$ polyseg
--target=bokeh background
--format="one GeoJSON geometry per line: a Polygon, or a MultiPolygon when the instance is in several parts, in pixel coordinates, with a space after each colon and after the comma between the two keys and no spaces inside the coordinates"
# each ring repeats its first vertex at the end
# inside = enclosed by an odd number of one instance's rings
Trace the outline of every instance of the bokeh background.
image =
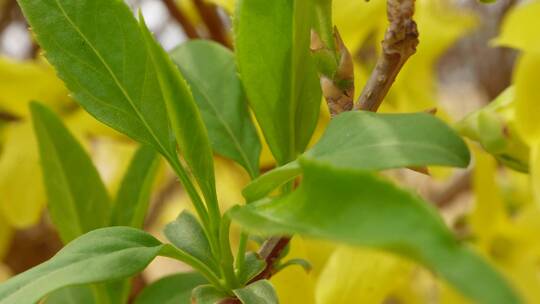
{"type": "MultiPolygon", "coordinates": [[[[406,170],[392,170],[384,174],[421,195],[437,206],[448,224],[463,241],[467,242],[505,274],[529,303],[540,303],[540,215],[534,196],[534,185],[526,171],[529,165],[529,144],[515,129],[512,88],[522,50],[509,47],[523,29],[525,37],[540,36],[540,5],[539,1],[499,0],[491,4],[483,4],[475,0],[417,0],[416,20],[421,34],[418,52],[408,62],[381,108],[381,112],[418,112],[436,108],[438,115],[468,137],[475,161],[465,170],[432,168],[429,175],[406,170]],[[478,113],[494,118],[495,128],[486,130],[478,126],[478,113]],[[501,107],[489,106],[506,90],[501,107]],[[494,136],[506,145],[494,148],[490,139],[494,136]]],[[[99,123],[78,107],[41,54],[15,1],[0,0],[0,281],[45,261],[61,248],[60,241],[48,218],[38,154],[27,107],[30,100],[40,100],[57,111],[91,154],[110,192],[114,194],[136,146],[134,142],[99,123]]],[[[468,303],[429,272],[409,262],[375,251],[345,247],[295,237],[289,256],[309,259],[313,265],[312,272],[293,267],[278,274],[273,280],[284,303],[468,303]]],[[[211,39],[232,48],[231,26],[234,15],[234,0],[128,0],[134,12],[141,10],[149,27],[167,51],[189,39],[211,39]]],[[[334,0],[335,23],[355,60],[355,81],[358,95],[376,61],[386,25],[384,0],[334,0]]],[[[190,207],[187,196],[164,162],[154,188],[146,229],[160,238],[163,225],[174,219],[181,210],[190,207]]],[[[245,172],[231,161],[216,156],[217,184],[220,201],[229,206],[243,201],[240,191],[249,180],[245,172]]],[[[172,272],[189,271],[187,267],[166,259],[157,259],[136,281],[134,293],[149,283],[172,272]]],[[[275,165],[266,148],[259,164],[266,171],[275,165]]],[[[317,137],[329,119],[323,104],[317,137]]]]}

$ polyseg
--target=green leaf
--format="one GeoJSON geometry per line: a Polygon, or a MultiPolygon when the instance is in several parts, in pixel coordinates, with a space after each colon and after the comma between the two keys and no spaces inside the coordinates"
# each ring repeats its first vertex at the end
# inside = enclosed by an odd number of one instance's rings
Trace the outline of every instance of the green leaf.
{"type": "Polygon", "coordinates": [[[84,285],[82,286],[73,286],[60,289],[52,293],[46,297],[45,304],[97,304],[94,298],[93,289],[89,286],[84,285]]]}
{"type": "Polygon", "coordinates": [[[309,0],[275,0],[270,2],[265,0],[238,0],[235,22],[235,45],[239,72],[251,106],[272,152],[280,165],[293,160],[297,154],[303,152],[311,137],[317,121],[321,102],[321,92],[317,72],[309,50],[313,3],[309,0]]]}
{"type": "Polygon", "coordinates": [[[234,290],[235,294],[242,303],[247,304],[278,304],[279,302],[277,295],[271,283],[267,280],[260,280],[241,289],[234,290]]]}
{"type": "Polygon", "coordinates": [[[203,285],[196,287],[193,291],[192,295],[193,303],[200,304],[220,304],[224,299],[231,298],[229,295],[217,289],[211,285],[203,285]]]}
{"type": "Polygon", "coordinates": [[[168,224],[165,228],[164,233],[168,240],[180,250],[192,256],[210,268],[216,271],[218,268],[217,264],[212,255],[212,251],[208,240],[204,231],[198,220],[191,214],[187,211],[183,211],[176,220],[168,224]]]}
{"type": "Polygon", "coordinates": [[[519,299],[504,279],[484,261],[466,248],[460,246],[434,209],[424,201],[367,172],[348,170],[341,170],[318,164],[312,161],[303,160],[304,179],[299,188],[293,193],[270,202],[267,200],[241,207],[237,207],[231,211],[231,216],[245,228],[253,232],[275,235],[296,233],[312,237],[342,242],[353,245],[374,247],[400,254],[426,266],[440,275],[463,293],[479,303],[520,303],[519,299]]]}
{"type": "Polygon", "coordinates": [[[243,189],[242,193],[248,202],[252,202],[268,195],[275,189],[301,174],[301,169],[297,161],[293,161],[283,166],[271,170],[254,180],[243,189]]]}
{"type": "Polygon", "coordinates": [[[211,202],[210,204],[217,202],[212,151],[207,131],[199,111],[188,86],[177,67],[174,64],[169,56],[157,42],[153,38],[140,14],[141,22],[141,31],[150,55],[151,60],[156,69],[161,90],[170,120],[171,127],[173,131],[184,159],[191,169],[191,172],[197,181],[206,199],[211,202]]]}
{"type": "Polygon", "coordinates": [[[172,58],[179,68],[189,84],[206,126],[208,129],[209,137],[215,152],[219,154],[234,160],[244,167],[252,177],[257,177],[261,147],[256,130],[251,119],[242,85],[236,71],[234,54],[226,48],[214,42],[203,40],[197,40],[184,43],[170,53],[172,58]]]}
{"type": "Polygon", "coordinates": [[[39,145],[41,161],[48,200],[48,208],[52,219],[62,239],[66,243],[91,230],[107,226],[109,220],[111,204],[105,187],[91,160],[85,151],[56,115],[44,106],[37,103],[31,103],[31,110],[33,122],[39,145]]]}
{"type": "Polygon", "coordinates": [[[152,145],[162,153],[172,158],[176,151],[167,116],[164,97],[159,82],[156,69],[145,46],[142,32],[131,11],[123,1],[115,0],[19,0],[20,5],[40,45],[45,50],[46,55],[77,100],[84,108],[99,120],[139,141],[152,145]]]}
{"type": "Polygon", "coordinates": [[[14,277],[0,285],[0,304],[30,304],[36,302],[49,293],[64,287],[85,284],[123,279],[131,276],[141,271],[158,255],[169,246],[161,243],[151,235],[137,229],[126,227],[112,227],[95,230],[80,237],[69,244],[48,261],[40,265],[14,277]]]}
{"type": "Polygon", "coordinates": [[[136,228],[142,228],[149,204],[152,187],[159,165],[159,159],[154,149],[147,146],[142,146],[135,154],[123,179],[119,190],[116,199],[112,212],[111,226],[128,226],[136,228]]]}
{"type": "Polygon", "coordinates": [[[191,300],[192,290],[198,286],[206,283],[206,281],[200,274],[194,273],[181,273],[165,277],[146,287],[135,300],[135,304],[192,304],[191,300]]]}
{"type": "Polygon", "coordinates": [[[246,284],[252,279],[262,272],[266,266],[266,262],[258,254],[253,252],[246,253],[244,264],[238,273],[238,278],[241,284],[246,284]]]}
{"type": "MultiPolygon", "coordinates": [[[[379,170],[404,167],[419,167],[431,165],[466,167],[470,160],[470,154],[464,142],[454,131],[441,121],[431,115],[421,113],[409,114],[377,114],[369,112],[346,112],[333,119],[320,140],[314,147],[304,153],[303,157],[327,165],[337,168],[371,170],[379,170]]],[[[301,174],[301,168],[296,160],[268,172],[254,180],[243,190],[243,194],[247,201],[251,202],[265,197],[273,190],[301,174]]]]}
{"type": "Polygon", "coordinates": [[[423,113],[405,114],[380,114],[356,111],[343,113],[332,120],[319,142],[305,154],[306,158],[337,168],[371,170],[379,170],[404,167],[416,167],[436,165],[443,166],[466,167],[470,160],[470,154],[463,140],[450,127],[432,115],[423,113]]]}
{"type": "MultiPolygon", "coordinates": [[[[215,201],[212,155],[207,133],[199,113],[187,86],[168,56],[157,44],[145,28],[140,26],[125,3],[119,0],[81,0],[76,2],[69,0],[19,0],[20,5],[26,18],[50,61],[77,101],[89,112],[99,120],[134,139],[151,146],[165,156],[179,174],[185,175],[177,157],[177,143],[207,199],[215,201]]],[[[193,199],[199,199],[186,176],[180,176],[193,199]]],[[[201,202],[196,201],[197,208],[202,212],[201,202]]]]}
{"type": "Polygon", "coordinates": [[[288,267],[293,266],[297,266],[301,267],[305,270],[303,271],[309,272],[312,270],[312,266],[310,262],[304,259],[298,258],[296,259],[292,259],[288,260],[285,262],[278,265],[277,264],[276,271],[278,271],[278,272],[288,267]]]}

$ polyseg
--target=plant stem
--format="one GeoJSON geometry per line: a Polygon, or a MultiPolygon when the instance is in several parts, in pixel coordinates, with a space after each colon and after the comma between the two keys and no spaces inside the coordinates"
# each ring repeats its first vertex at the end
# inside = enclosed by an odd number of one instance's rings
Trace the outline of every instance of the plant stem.
{"type": "Polygon", "coordinates": [[[206,3],[201,0],[192,0],[206,26],[209,32],[211,39],[219,43],[228,48],[232,48],[229,38],[225,30],[224,22],[219,15],[217,9],[215,5],[210,3],[206,3]]]}
{"type": "Polygon", "coordinates": [[[375,112],[379,107],[402,68],[408,59],[416,52],[416,48],[419,42],[419,35],[415,21],[412,18],[414,14],[415,0],[387,0],[387,14],[389,25],[382,43],[382,53],[367,83],[364,88],[355,108],[375,112]]]}
{"type": "Polygon", "coordinates": [[[231,249],[230,245],[230,241],[229,234],[231,221],[230,216],[226,215],[222,218],[220,230],[220,235],[221,257],[220,262],[224,277],[230,289],[235,289],[240,286],[238,280],[234,271],[234,260],[231,249]]]}
{"type": "Polygon", "coordinates": [[[205,233],[209,241],[213,255],[219,262],[221,253],[219,241],[219,224],[221,219],[219,214],[217,219],[210,217],[209,216],[207,209],[200,196],[188,175],[177,157],[169,157],[169,162],[177,175],[189,196],[198,215],[202,222],[205,233]]]}
{"type": "Polygon", "coordinates": [[[247,242],[249,237],[248,233],[242,231],[240,234],[239,244],[238,249],[237,256],[235,262],[235,269],[236,267],[238,273],[242,272],[244,264],[246,251],[247,251],[247,242]]]}
{"type": "Polygon", "coordinates": [[[171,17],[175,19],[178,24],[180,24],[188,38],[193,39],[201,38],[196,29],[192,24],[189,19],[180,9],[174,0],[163,0],[163,2],[167,8],[171,17]]]}

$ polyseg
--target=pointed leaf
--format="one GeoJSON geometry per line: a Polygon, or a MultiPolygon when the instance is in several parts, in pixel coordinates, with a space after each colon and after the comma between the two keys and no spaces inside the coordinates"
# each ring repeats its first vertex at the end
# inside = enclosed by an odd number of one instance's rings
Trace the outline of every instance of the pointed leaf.
{"type": "Polygon", "coordinates": [[[197,219],[186,210],[179,215],[177,219],[166,226],[164,232],[167,238],[171,243],[184,252],[189,254],[214,270],[218,269],[217,264],[214,260],[209,242],[201,225],[197,219]]]}
{"type": "Polygon", "coordinates": [[[176,145],[174,136],[184,155],[186,161],[204,193],[210,200],[215,200],[212,156],[207,134],[202,120],[188,88],[180,74],[167,55],[155,41],[144,27],[140,27],[129,8],[123,1],[95,0],[83,0],[74,2],[70,0],[20,0],[20,5],[41,46],[45,51],[47,56],[78,102],[89,112],[99,120],[141,142],[152,146],[161,153],[176,167],[180,167],[176,154],[176,145]],[[44,11],[48,17],[43,17],[44,11]]]}
{"type": "Polygon", "coordinates": [[[321,91],[315,66],[309,50],[312,11],[313,3],[308,0],[275,0],[270,2],[263,0],[238,0],[235,22],[235,45],[239,70],[250,104],[261,127],[271,150],[280,165],[294,159],[297,153],[303,152],[315,128],[321,103],[321,91]]]}
{"type": "Polygon", "coordinates": [[[122,279],[129,277],[143,270],[166,246],[147,233],[133,228],[123,227],[110,227],[96,230],[83,235],[66,246],[50,260],[15,277],[0,285],[0,304],[26,304],[35,303],[47,294],[63,287],[122,279]]]}
{"type": "Polygon", "coordinates": [[[481,303],[519,303],[517,296],[501,276],[480,258],[459,245],[434,209],[420,199],[367,172],[335,169],[304,160],[302,164],[304,172],[304,179],[300,187],[293,193],[270,202],[255,203],[242,208],[238,207],[231,212],[232,217],[246,228],[254,232],[276,235],[297,233],[313,237],[338,241],[354,245],[374,247],[394,252],[414,260],[435,271],[451,283],[464,294],[481,303]]]}
{"type": "Polygon", "coordinates": [[[182,273],[180,274],[170,275],[159,280],[146,287],[135,300],[135,304],[153,304],[157,303],[162,304],[192,304],[191,300],[192,290],[198,286],[206,283],[206,281],[199,273],[182,273]]]}
{"type": "Polygon", "coordinates": [[[285,165],[267,172],[254,180],[243,189],[242,193],[248,202],[252,202],[268,195],[275,189],[301,174],[301,168],[296,160],[285,165]]]}
{"type": "Polygon", "coordinates": [[[267,280],[260,280],[245,287],[241,289],[234,290],[235,294],[242,303],[247,304],[278,304],[279,302],[275,291],[271,283],[267,280]]]}
{"type": "Polygon", "coordinates": [[[199,111],[188,86],[177,67],[173,63],[170,57],[154,39],[144,23],[141,19],[141,31],[152,62],[156,69],[159,83],[169,116],[171,126],[183,156],[186,162],[191,169],[191,172],[197,181],[206,199],[215,202],[217,201],[216,196],[213,157],[210,143],[207,131],[199,111]]]}
{"type": "Polygon", "coordinates": [[[147,146],[142,146],[136,153],[131,162],[127,172],[124,177],[116,198],[116,202],[113,208],[111,222],[111,226],[128,226],[136,228],[142,228],[147,211],[150,198],[151,190],[157,171],[159,163],[159,159],[154,149],[147,146]]]}
{"type": "Polygon", "coordinates": [[[333,119],[319,142],[305,154],[306,158],[338,168],[352,168],[370,170],[378,170],[405,167],[416,167],[432,165],[466,167],[470,160],[470,154],[464,142],[454,131],[441,121],[431,115],[423,113],[407,114],[377,114],[369,112],[357,112],[344,113],[333,119]]]}
{"type": "Polygon", "coordinates": [[[79,143],[67,129],[56,115],[45,107],[37,103],[31,103],[31,110],[33,122],[39,145],[43,176],[48,199],[48,206],[51,217],[62,239],[66,243],[91,230],[107,226],[110,214],[110,201],[104,185],[98,173],[91,160],[79,143]]]}
{"type": "Polygon", "coordinates": [[[156,69],[145,46],[142,34],[137,23],[130,10],[123,1],[97,0],[83,0],[74,2],[69,0],[21,0],[19,3],[40,45],[45,50],[46,55],[77,100],[84,108],[99,120],[139,141],[152,145],[161,152],[171,157],[176,153],[174,143],[171,139],[163,93],[160,87],[156,69]]]}
{"type": "MultiPolygon", "coordinates": [[[[314,147],[303,154],[305,158],[338,168],[351,168],[369,170],[379,170],[406,167],[419,167],[431,165],[466,167],[470,160],[470,154],[464,142],[456,133],[440,120],[430,115],[421,113],[411,114],[377,114],[369,112],[346,112],[333,119],[320,140],[314,147]]],[[[301,174],[301,169],[296,160],[266,173],[254,180],[243,190],[243,194],[248,202],[263,198],[279,186],[301,174]]]]}
{"type": "Polygon", "coordinates": [[[192,295],[192,303],[201,304],[219,304],[225,299],[230,298],[230,296],[211,285],[201,285],[194,289],[192,295]]]}
{"type": "Polygon", "coordinates": [[[238,278],[241,284],[246,284],[252,279],[263,271],[266,266],[266,262],[258,254],[253,252],[248,252],[245,257],[244,264],[238,274],[238,278]]]}
{"type": "Polygon", "coordinates": [[[261,149],[260,141],[248,110],[247,101],[239,78],[236,71],[234,55],[230,50],[214,42],[203,40],[186,42],[171,52],[172,59],[179,67],[190,86],[207,128],[214,151],[219,154],[234,160],[244,167],[252,177],[258,175],[259,158],[261,149]]]}

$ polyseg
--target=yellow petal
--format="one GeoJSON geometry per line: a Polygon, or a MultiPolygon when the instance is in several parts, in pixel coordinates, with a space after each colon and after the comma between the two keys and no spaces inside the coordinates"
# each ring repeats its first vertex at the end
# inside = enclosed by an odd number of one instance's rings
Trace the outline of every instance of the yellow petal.
{"type": "Polygon", "coordinates": [[[504,204],[500,188],[496,183],[497,169],[498,165],[495,159],[478,147],[473,146],[472,151],[474,156],[475,164],[473,175],[473,183],[475,199],[474,207],[470,217],[470,221],[473,232],[480,242],[489,241],[498,230],[500,225],[506,222],[506,216],[504,204]]]}
{"type": "Polygon", "coordinates": [[[515,119],[516,125],[523,138],[530,144],[540,141],[540,91],[538,87],[538,79],[540,79],[540,54],[524,53],[518,62],[514,76],[516,99],[514,103],[516,119],[515,119]]]}
{"type": "Polygon", "coordinates": [[[540,27],[540,5],[540,1],[535,0],[517,6],[508,14],[503,23],[501,33],[499,37],[494,41],[499,45],[517,48],[527,51],[540,52],[540,39],[538,39],[538,30],[540,27]]]}
{"type": "Polygon", "coordinates": [[[33,100],[37,100],[57,108],[70,102],[68,92],[61,81],[57,78],[53,69],[46,62],[36,61],[19,62],[4,57],[0,57],[0,109],[15,115],[25,117],[29,115],[28,107],[28,103],[33,100]]]}
{"type": "Polygon", "coordinates": [[[34,136],[32,127],[29,122],[17,124],[11,124],[6,131],[6,140],[4,143],[4,150],[0,157],[0,211],[4,217],[13,227],[20,228],[25,228],[35,224],[39,219],[46,200],[43,186],[36,141],[34,136]]]}
{"type": "Polygon", "coordinates": [[[535,201],[540,205],[540,141],[536,142],[538,143],[533,144],[531,151],[530,169],[532,190],[535,201]]]}
{"type": "Polygon", "coordinates": [[[103,181],[107,188],[109,193],[116,194],[125,173],[126,172],[132,157],[137,147],[133,142],[123,142],[106,139],[100,139],[102,140],[95,141],[93,145],[92,158],[95,165],[98,170],[103,181]]]}
{"type": "Polygon", "coordinates": [[[338,304],[361,303],[369,304],[382,303],[385,299],[401,282],[407,278],[412,266],[411,264],[392,255],[386,253],[364,249],[343,247],[339,247],[330,258],[317,283],[316,294],[317,304],[338,304]]]}
{"type": "MultiPolygon", "coordinates": [[[[315,304],[315,285],[311,276],[301,267],[292,266],[286,268],[274,276],[271,280],[277,292],[281,304],[315,304]]],[[[291,243],[290,251],[285,260],[292,258],[307,258],[307,252],[304,243],[301,239],[294,237],[291,243]]]]}

